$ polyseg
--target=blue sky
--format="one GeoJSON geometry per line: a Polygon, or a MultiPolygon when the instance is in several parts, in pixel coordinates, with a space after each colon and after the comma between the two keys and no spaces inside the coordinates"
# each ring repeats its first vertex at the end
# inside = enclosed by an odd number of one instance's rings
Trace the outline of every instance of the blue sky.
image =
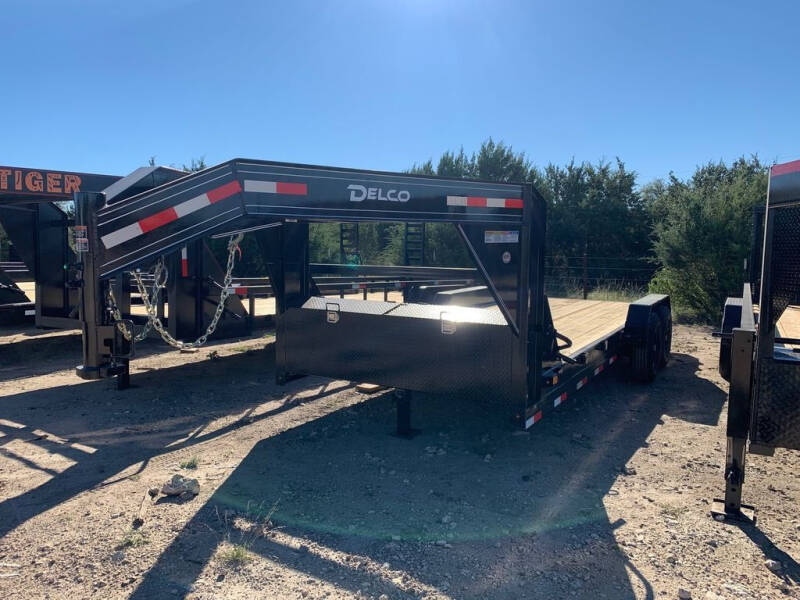
{"type": "Polygon", "coordinates": [[[210,165],[236,156],[399,171],[449,149],[475,150],[489,135],[526,152],[535,164],[620,158],[645,181],[672,171],[683,178],[698,164],[756,153],[767,162],[800,159],[800,2],[644,1],[570,2],[441,0],[296,2],[170,0],[4,0],[0,6],[2,73],[0,92],[0,164],[126,175],[154,154],[160,164],[180,164],[202,155],[210,165]]]}

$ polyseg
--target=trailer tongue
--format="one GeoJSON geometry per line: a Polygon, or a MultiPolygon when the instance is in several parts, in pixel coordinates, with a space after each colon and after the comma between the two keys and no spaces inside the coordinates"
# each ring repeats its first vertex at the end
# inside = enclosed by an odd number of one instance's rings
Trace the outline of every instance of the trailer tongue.
{"type": "MultiPolygon", "coordinates": [[[[533,186],[235,159],[111,204],[102,194],[76,194],[82,293],[80,317],[83,326],[84,362],[76,372],[86,380],[117,375],[124,386],[136,341],[126,338],[109,301],[109,283],[124,272],[140,268],[201,239],[260,228],[271,287],[276,299],[276,370],[279,383],[308,373],[393,386],[403,391],[476,393],[506,400],[525,426],[530,426],[618,359],[627,356],[640,379],[651,379],[667,359],[672,331],[668,296],[650,295],[628,306],[621,324],[589,334],[569,356],[563,336],[557,334],[543,286],[545,203],[533,186]],[[314,278],[309,261],[308,224],[313,221],[362,222],[448,223],[455,227],[474,265],[479,283],[454,301],[451,288],[449,304],[371,302],[324,297],[314,278]],[[477,300],[481,306],[457,306],[477,300]]],[[[411,393],[404,393],[402,402],[406,406],[411,393]]],[[[409,429],[405,417],[398,428],[409,429]]]]}

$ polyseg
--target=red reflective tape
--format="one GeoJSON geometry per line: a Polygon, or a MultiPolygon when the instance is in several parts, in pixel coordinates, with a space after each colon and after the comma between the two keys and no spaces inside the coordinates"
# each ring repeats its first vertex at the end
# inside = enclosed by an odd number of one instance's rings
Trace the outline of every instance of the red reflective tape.
{"type": "Polygon", "coordinates": [[[616,354],[609,359],[609,365],[613,364],[617,359],[617,358],[616,354]]]}
{"type": "Polygon", "coordinates": [[[295,195],[307,195],[307,184],[303,183],[298,183],[276,182],[276,193],[280,194],[295,195]]]}
{"type": "Polygon", "coordinates": [[[540,411],[539,411],[533,415],[533,422],[534,424],[541,420],[542,416],[542,412],[540,411]]]}
{"type": "Polygon", "coordinates": [[[777,176],[800,171],[800,160],[791,162],[775,165],[771,167],[771,176],[777,176]]]}
{"type": "Polygon", "coordinates": [[[487,199],[484,197],[467,197],[467,206],[480,207],[487,207],[487,199]]]}
{"type": "Polygon", "coordinates": [[[238,287],[234,287],[234,293],[238,295],[243,295],[247,294],[248,288],[244,286],[240,286],[238,287]]]}
{"type": "Polygon", "coordinates": [[[174,209],[171,207],[138,221],[140,227],[143,233],[146,233],[178,219],[178,216],[174,209]]]}
{"type": "Polygon", "coordinates": [[[239,181],[232,181],[207,192],[206,194],[211,204],[215,203],[242,191],[239,181]]]}
{"type": "Polygon", "coordinates": [[[519,209],[523,208],[523,203],[522,199],[505,199],[505,208],[512,208],[519,209]]]}
{"type": "Polygon", "coordinates": [[[188,259],[183,258],[185,259],[181,259],[181,273],[183,277],[188,277],[188,259]]]}
{"type": "Polygon", "coordinates": [[[562,393],[562,394],[560,397],[561,402],[567,401],[566,400],[568,396],[569,395],[565,392],[566,393],[562,393]]]}
{"type": "Polygon", "coordinates": [[[594,374],[596,375],[602,372],[604,368],[604,366],[605,365],[601,364],[594,370],[594,374]]]}

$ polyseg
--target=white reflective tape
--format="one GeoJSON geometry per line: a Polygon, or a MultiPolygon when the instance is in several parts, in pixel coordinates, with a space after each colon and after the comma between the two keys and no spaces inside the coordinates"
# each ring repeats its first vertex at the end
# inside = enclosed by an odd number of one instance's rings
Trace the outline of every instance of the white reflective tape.
{"type": "Polygon", "coordinates": [[[277,186],[276,182],[272,182],[255,180],[244,180],[244,191],[247,192],[272,193],[273,194],[277,193],[277,186]]]}
{"type": "Polygon", "coordinates": [[[532,416],[528,418],[527,418],[525,422],[525,427],[526,429],[531,427],[534,423],[534,417],[532,416]]]}
{"type": "Polygon", "coordinates": [[[447,196],[447,206],[467,206],[467,197],[459,196],[447,196]]]}
{"type": "Polygon", "coordinates": [[[183,246],[181,250],[181,256],[182,260],[186,260],[188,259],[188,255],[187,248],[186,246],[183,246]]]}
{"type": "Polygon", "coordinates": [[[135,222],[120,229],[105,235],[101,237],[101,240],[107,249],[111,248],[128,241],[142,234],[143,232],[138,222],[135,222]]]}
{"type": "Polygon", "coordinates": [[[28,309],[30,310],[25,310],[24,313],[25,316],[30,316],[35,315],[35,310],[32,310],[28,309]]]}
{"type": "Polygon", "coordinates": [[[554,407],[558,407],[561,403],[561,396],[559,396],[555,398],[553,402],[554,407]]]}
{"type": "Polygon", "coordinates": [[[505,208],[506,204],[506,200],[503,198],[486,198],[486,206],[492,208],[505,208]]]}
{"type": "Polygon", "coordinates": [[[175,205],[173,208],[178,218],[180,218],[205,207],[211,204],[206,194],[205,193],[175,205]]]}

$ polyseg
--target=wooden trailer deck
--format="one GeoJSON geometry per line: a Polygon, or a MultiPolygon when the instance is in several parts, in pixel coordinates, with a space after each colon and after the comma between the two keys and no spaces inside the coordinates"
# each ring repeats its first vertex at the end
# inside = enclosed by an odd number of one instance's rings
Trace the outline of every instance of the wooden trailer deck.
{"type": "Polygon", "coordinates": [[[629,303],[616,301],[589,300],[558,298],[549,298],[551,313],[556,330],[572,341],[572,346],[564,352],[569,356],[576,356],[622,329],[625,324],[629,303]]]}
{"type": "MultiPolygon", "coordinates": [[[[777,333],[782,337],[800,339],[800,306],[789,306],[782,315],[777,324],[777,333]]],[[[796,348],[800,347],[797,343],[789,346],[796,348]]]]}

